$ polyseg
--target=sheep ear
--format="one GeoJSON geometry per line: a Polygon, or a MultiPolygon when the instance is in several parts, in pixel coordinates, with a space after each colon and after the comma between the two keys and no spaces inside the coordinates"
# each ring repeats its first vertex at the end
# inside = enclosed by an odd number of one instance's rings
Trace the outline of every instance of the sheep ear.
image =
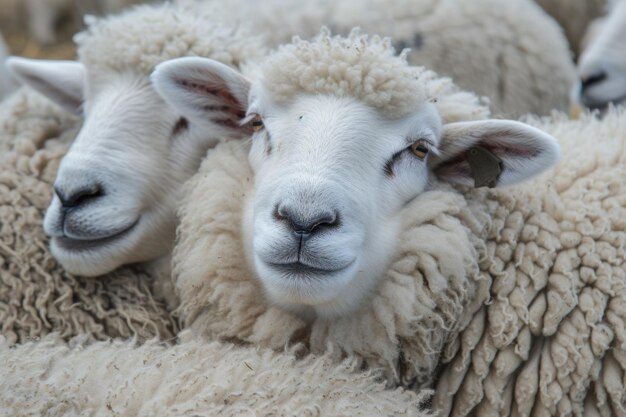
{"type": "Polygon", "coordinates": [[[56,61],[31,59],[11,57],[6,60],[6,65],[9,71],[17,80],[42,94],[63,108],[75,114],[82,115],[82,109],[85,75],[86,71],[82,63],[74,61],[56,61]]]}
{"type": "Polygon", "coordinates": [[[430,167],[437,177],[444,181],[477,187],[484,186],[490,187],[511,185],[525,180],[542,172],[556,164],[561,156],[560,146],[552,136],[526,124],[507,120],[486,120],[479,121],[452,123],[444,125],[441,143],[438,155],[433,155],[430,161],[430,167]]]}
{"type": "Polygon", "coordinates": [[[168,61],[158,65],[151,77],[155,89],[166,102],[194,123],[199,124],[226,134],[248,135],[252,131],[248,126],[244,126],[240,123],[245,117],[248,104],[248,94],[251,83],[237,71],[219,62],[210,59],[195,57],[186,57],[168,61]]]}

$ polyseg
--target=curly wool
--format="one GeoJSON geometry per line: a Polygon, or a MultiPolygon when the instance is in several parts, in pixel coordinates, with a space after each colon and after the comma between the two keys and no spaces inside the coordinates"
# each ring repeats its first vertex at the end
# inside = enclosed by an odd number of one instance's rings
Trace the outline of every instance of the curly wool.
{"type": "Polygon", "coordinates": [[[188,4],[167,3],[159,5],[150,5],[138,6],[118,15],[102,18],[86,17],[87,28],[82,32],[75,35],[74,40],[77,45],[79,60],[86,65],[90,76],[97,76],[111,71],[120,72],[131,70],[149,76],[157,64],[170,59],[187,56],[200,56],[217,60],[227,65],[237,67],[243,63],[263,55],[264,49],[259,37],[249,35],[240,24],[236,28],[220,24],[219,13],[219,5],[211,5],[206,2],[196,4],[192,2],[188,4]]]}
{"type": "Polygon", "coordinates": [[[75,277],[68,274],[55,261],[48,248],[48,240],[43,231],[43,215],[52,196],[52,185],[60,162],[77,130],[79,121],[30,90],[22,89],[0,105],[0,330],[10,344],[38,338],[56,330],[64,339],[83,333],[94,339],[125,338],[136,336],[142,339],[157,337],[165,339],[175,336],[176,325],[162,303],[153,296],[151,290],[152,278],[139,269],[127,268],[97,279],[75,277]]]}
{"type": "Polygon", "coordinates": [[[477,415],[562,416],[615,416],[623,414],[625,404],[626,338],[626,143],[626,111],[611,111],[602,121],[590,116],[573,122],[560,115],[549,121],[534,119],[527,120],[558,138],[564,150],[564,160],[541,180],[536,180],[512,190],[474,190],[465,194],[473,213],[489,213],[478,218],[485,245],[478,249],[481,269],[491,281],[489,300],[474,315],[469,324],[459,335],[455,346],[441,361],[446,364],[437,385],[436,407],[453,416],[477,415]]]}
{"type": "Polygon", "coordinates": [[[0,376],[4,384],[0,392],[0,415],[92,416],[125,415],[150,416],[292,416],[360,416],[364,417],[385,416],[427,417],[431,414],[421,410],[428,399],[428,391],[419,395],[402,389],[388,390],[370,373],[358,373],[353,360],[335,364],[328,355],[297,360],[291,352],[277,353],[271,351],[225,344],[188,341],[172,346],[165,346],[154,341],[138,346],[132,341],[103,342],[87,345],[77,340],[68,344],[53,335],[37,343],[30,343],[11,348],[0,336],[0,354],[3,359],[0,376]]]}
{"type": "Polygon", "coordinates": [[[405,53],[397,57],[390,40],[374,36],[370,39],[357,30],[353,30],[348,37],[332,37],[328,29],[325,29],[311,42],[295,38],[293,42],[282,46],[262,63],[263,84],[277,103],[285,103],[301,93],[316,94],[334,94],[340,96],[352,97],[365,103],[389,116],[401,117],[413,110],[426,100],[426,93],[418,78],[424,70],[408,66],[405,53]]]}
{"type": "Polygon", "coordinates": [[[239,340],[277,349],[297,342],[316,354],[333,346],[336,355],[356,358],[372,369],[383,369],[390,384],[411,387],[432,384],[436,387],[435,408],[443,416],[490,415],[559,415],[583,415],[586,408],[602,416],[616,415],[622,409],[626,363],[626,161],[626,112],[614,111],[601,122],[590,117],[577,122],[561,118],[530,121],[560,139],[565,155],[563,162],[548,173],[521,186],[505,189],[455,189],[443,185],[418,197],[402,211],[403,226],[394,260],[372,297],[354,314],[330,321],[318,318],[308,321],[264,302],[261,285],[246,265],[241,230],[241,202],[253,192],[253,177],[246,160],[246,145],[232,143],[220,145],[205,161],[197,176],[186,185],[178,240],[174,255],[174,280],[182,301],[179,312],[186,326],[210,339],[239,340]]]}
{"type": "Polygon", "coordinates": [[[489,109],[484,101],[475,95],[458,89],[450,79],[442,77],[422,67],[413,67],[408,64],[406,51],[397,56],[390,39],[377,36],[362,35],[358,29],[354,29],[348,37],[334,36],[325,28],[310,42],[295,37],[292,43],[284,45],[264,59],[260,69],[260,81],[273,100],[279,103],[286,103],[300,94],[332,94],[337,96],[350,97],[365,103],[389,117],[399,118],[415,110],[426,101],[434,102],[446,123],[461,120],[483,119],[489,116],[489,109]]]}

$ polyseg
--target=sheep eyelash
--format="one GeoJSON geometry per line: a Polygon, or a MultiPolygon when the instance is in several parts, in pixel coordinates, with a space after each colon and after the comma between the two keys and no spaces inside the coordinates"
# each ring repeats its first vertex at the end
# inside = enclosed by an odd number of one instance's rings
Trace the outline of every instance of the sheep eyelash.
{"type": "Polygon", "coordinates": [[[246,115],[239,123],[239,125],[242,127],[250,123],[252,120],[256,115],[255,113],[253,113],[246,115]]]}
{"type": "Polygon", "coordinates": [[[246,126],[250,126],[253,130],[253,131],[257,132],[264,129],[262,118],[258,113],[251,113],[247,115],[239,122],[240,127],[246,126]],[[254,127],[253,122],[255,118],[259,117],[257,118],[259,118],[261,122],[261,126],[258,130],[254,127]]]}
{"type": "MultiPolygon", "coordinates": [[[[271,137],[268,131],[264,128],[262,131],[264,134],[265,149],[265,153],[267,156],[271,155],[272,149],[271,141],[271,137]]],[[[240,121],[240,126],[245,126],[249,124],[258,114],[256,113],[252,113],[247,115],[240,121]]],[[[254,132],[257,133],[261,133],[259,132],[254,132]]]]}
{"type": "Polygon", "coordinates": [[[410,150],[410,147],[408,147],[394,153],[390,159],[385,163],[384,170],[385,174],[389,177],[394,177],[395,173],[393,168],[396,162],[397,162],[407,149],[410,150]]]}
{"type": "MultiPolygon", "coordinates": [[[[412,153],[412,147],[416,140],[414,140],[405,148],[400,150],[393,154],[391,158],[385,163],[384,170],[385,174],[389,177],[396,176],[393,168],[395,164],[407,151],[412,153]]],[[[440,152],[431,141],[427,139],[422,139],[428,144],[429,148],[429,154],[439,155],[440,152]]],[[[424,161],[427,159],[425,157],[424,161]]]]}

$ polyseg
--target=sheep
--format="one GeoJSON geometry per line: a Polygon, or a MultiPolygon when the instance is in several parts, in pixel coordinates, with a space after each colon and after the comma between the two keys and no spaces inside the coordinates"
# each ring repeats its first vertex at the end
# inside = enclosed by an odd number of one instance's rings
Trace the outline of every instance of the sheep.
{"type": "Polygon", "coordinates": [[[154,341],[138,346],[132,341],[100,342],[86,345],[79,340],[69,344],[52,335],[36,343],[30,343],[10,348],[0,336],[0,353],[3,359],[0,374],[3,383],[0,389],[0,414],[8,416],[22,415],[71,416],[95,415],[184,416],[364,416],[401,416],[428,417],[430,413],[421,410],[429,397],[428,391],[418,394],[404,390],[389,390],[370,373],[358,373],[353,360],[335,364],[328,355],[297,360],[292,352],[276,353],[266,350],[215,343],[208,344],[189,340],[173,346],[165,346],[154,341]]]}
{"type": "Polygon", "coordinates": [[[254,26],[256,32],[265,35],[268,45],[279,45],[289,41],[294,34],[307,39],[317,33],[322,25],[327,25],[336,32],[346,34],[354,27],[392,37],[398,49],[411,48],[409,59],[412,64],[424,66],[454,79],[461,87],[488,97],[500,114],[510,117],[517,117],[526,113],[547,114],[554,109],[567,110],[570,88],[576,78],[575,67],[570,55],[568,43],[559,26],[533,0],[484,0],[468,2],[456,0],[408,0],[400,1],[378,0],[357,1],[351,0],[319,0],[307,2],[282,0],[258,2],[241,0],[229,2],[236,21],[254,26]]]}
{"type": "Polygon", "coordinates": [[[219,144],[204,161],[197,175],[186,183],[173,259],[173,277],[181,302],[177,312],[184,327],[204,338],[245,342],[276,349],[295,342],[318,354],[332,346],[334,353],[358,358],[365,367],[383,370],[390,386],[435,388],[434,408],[441,416],[490,415],[620,415],[623,405],[626,340],[626,133],[625,111],[610,113],[602,123],[589,117],[579,121],[529,119],[536,127],[514,121],[486,120],[490,113],[478,98],[429,71],[407,65],[406,55],[396,56],[389,42],[352,33],[347,39],[323,33],[311,43],[297,39],[267,57],[246,79],[236,78],[231,69],[210,60],[184,58],[159,65],[153,75],[156,90],[183,114],[210,119],[211,109],[202,109],[206,84],[220,78],[248,111],[242,125],[256,131],[249,142],[219,144]],[[560,138],[564,159],[546,172],[559,157],[559,145],[545,130],[560,138]],[[196,85],[194,98],[185,86],[196,85]]]}
{"type": "MultiPolygon", "coordinates": [[[[126,105],[109,114],[117,98],[96,100],[92,97],[86,97],[88,115],[85,126],[61,167],[56,185],[57,194],[52,202],[44,223],[45,230],[51,237],[52,252],[69,272],[89,276],[105,274],[124,264],[149,261],[167,256],[172,246],[175,224],[174,208],[181,183],[194,172],[206,150],[222,136],[232,134],[232,129],[224,125],[207,139],[204,135],[195,145],[181,146],[180,154],[169,157],[151,141],[148,149],[126,140],[129,131],[139,124],[142,131],[132,133],[145,139],[156,136],[160,138],[159,146],[164,146],[170,133],[176,134],[187,130],[186,119],[172,117],[168,123],[161,101],[150,113],[161,117],[158,123],[128,109],[137,109],[136,104],[155,103],[153,92],[142,84],[129,86],[134,80],[126,80],[118,85],[115,80],[106,80],[101,90],[90,85],[86,90],[93,96],[103,96],[115,88],[132,97],[140,90],[148,96],[143,100],[126,100],[126,105]],[[102,121],[111,118],[127,119],[122,123],[107,123],[111,130],[102,129],[102,121]],[[110,221],[110,210],[123,208],[124,215],[110,221]],[[100,150],[109,142],[114,143],[115,149],[100,150]],[[78,244],[89,243],[89,250],[79,250],[78,244]],[[64,216],[64,207],[74,207],[69,216],[64,216]],[[91,162],[96,151],[101,163],[91,162]],[[126,152],[118,155],[121,146],[126,152]],[[87,168],[92,174],[83,174],[87,168]]],[[[144,72],[165,58],[183,54],[215,56],[224,55],[224,62],[234,66],[261,56],[264,49],[258,38],[240,34],[223,33],[224,29],[206,25],[199,29],[197,13],[208,19],[223,9],[225,5],[183,1],[174,6],[144,7],[100,23],[91,23],[86,35],[78,36],[79,55],[87,66],[87,72],[111,71],[121,77],[126,77],[124,69],[130,65],[110,64],[120,54],[122,61],[142,60],[134,55],[149,55],[138,72],[140,78],[145,79],[144,72]],[[174,15],[188,7],[194,15],[174,28],[195,38],[196,30],[201,31],[210,49],[196,48],[189,52],[186,42],[167,33],[157,33],[159,25],[151,25],[152,33],[148,33],[137,21],[143,13],[150,16],[161,14],[174,15]],[[119,51],[119,45],[133,44],[141,36],[134,32],[129,36],[125,27],[133,27],[149,40],[141,42],[142,48],[131,48],[131,52],[119,51]],[[224,47],[217,47],[210,42],[221,36],[223,41],[224,47]],[[150,50],[163,45],[168,45],[156,51],[150,50]]],[[[72,111],[80,111],[85,66],[72,62],[54,64],[12,59],[9,64],[17,76],[72,111]]],[[[324,13],[312,16],[313,10],[322,11],[335,10],[329,5],[315,4],[296,8],[302,13],[294,16],[318,22],[327,18],[324,13]]],[[[517,99],[524,100],[529,90],[525,85],[522,92],[515,89],[522,86],[514,76],[512,84],[498,83],[517,99]]],[[[436,12],[433,21],[423,21],[424,27],[433,28],[441,13],[451,8],[459,19],[468,19],[469,11],[460,12],[447,2],[445,8],[436,12]]],[[[545,94],[558,90],[551,80],[549,88],[536,85],[541,105],[551,105],[545,94]]],[[[337,16],[356,16],[358,21],[368,25],[375,25],[362,15],[365,9],[359,6],[360,13],[338,13],[337,16]]],[[[261,13],[250,30],[253,34],[264,26],[265,18],[261,13]]],[[[516,6],[493,7],[501,13],[513,15],[516,6]]],[[[455,62],[446,59],[441,66],[464,72],[455,62]]],[[[239,109],[231,109],[224,115],[226,124],[230,123],[239,109]]],[[[467,74],[487,74],[468,64],[467,74]]],[[[255,7],[236,7],[238,12],[246,10],[256,16],[255,7]]],[[[383,20],[392,18],[402,10],[393,8],[383,20]]],[[[428,41],[438,53],[444,44],[428,41]]],[[[448,35],[447,42],[453,32],[444,27],[437,30],[448,35]]],[[[352,4],[346,2],[331,6],[345,8],[352,4]]],[[[162,25],[173,26],[164,18],[158,18],[162,25]]],[[[566,74],[554,67],[550,74],[566,74]]],[[[549,56],[560,62],[558,52],[549,56]]],[[[464,46],[458,49],[464,54],[470,49],[464,46]]],[[[264,3],[262,7],[272,11],[272,6],[264,3]]],[[[554,47],[558,49],[559,39],[556,35],[554,47]]],[[[529,13],[533,16],[536,11],[531,7],[529,13]]],[[[459,56],[459,61],[467,61],[466,57],[459,56]]],[[[525,73],[518,68],[513,74],[525,73]]],[[[348,22],[341,22],[340,26],[347,27],[348,22]]],[[[272,33],[270,26],[263,33],[272,33]]]]}
{"type": "MultiPolygon", "coordinates": [[[[6,221],[6,240],[20,245],[7,253],[7,261],[12,267],[2,271],[7,283],[0,292],[0,302],[5,312],[3,331],[15,342],[37,337],[56,329],[66,337],[85,332],[93,334],[94,338],[125,337],[138,333],[142,338],[159,337],[166,339],[174,335],[177,328],[167,310],[177,302],[170,288],[169,253],[174,239],[175,207],[182,182],[194,173],[203,155],[219,138],[229,138],[228,114],[221,118],[226,125],[207,134],[202,124],[190,124],[167,106],[152,89],[147,76],[156,64],[170,57],[198,54],[213,57],[231,65],[241,64],[245,58],[263,52],[260,45],[240,32],[207,23],[206,15],[181,5],[141,6],[117,17],[90,19],[88,29],[76,37],[81,62],[58,62],[12,59],[8,65],[19,78],[61,106],[45,106],[26,92],[5,105],[7,131],[0,135],[0,141],[23,155],[9,163],[7,170],[16,173],[9,186],[19,197],[25,180],[14,171],[42,164],[39,149],[48,146],[47,136],[68,136],[60,150],[55,150],[44,181],[36,180],[36,208],[29,203],[35,196],[29,195],[16,206],[10,193],[6,204],[11,216],[17,215],[22,207],[31,211],[25,230],[6,221]],[[88,241],[86,233],[103,231],[97,227],[114,227],[105,216],[121,211],[141,217],[142,221],[129,233],[116,240],[88,241]],[[95,176],[107,194],[99,197],[84,195],[69,209],[60,207],[60,197],[95,176]],[[57,235],[59,216],[71,224],[70,232],[83,233],[78,242],[83,249],[72,250],[71,241],[57,235]],[[47,241],[40,229],[45,199],[52,201],[43,222],[44,229],[52,236],[51,251],[60,264],[54,263],[46,247],[47,241]],[[139,270],[117,267],[145,260],[139,270]],[[100,276],[97,282],[75,277],[67,273],[85,276],[100,276]],[[72,292],[82,299],[78,307],[72,308],[72,292]],[[76,137],[77,115],[85,118],[76,137]],[[56,196],[52,197],[51,183],[55,175],[56,196]],[[50,128],[48,120],[63,120],[50,128]],[[63,122],[73,114],[73,125],[63,122]]],[[[116,214],[114,219],[121,221],[124,217],[116,214]]]]}
{"type": "Polygon", "coordinates": [[[610,102],[615,105],[626,104],[626,54],[622,45],[626,40],[626,0],[614,0],[611,5],[608,17],[594,30],[594,36],[589,42],[581,56],[578,65],[579,79],[574,86],[572,94],[574,101],[592,109],[605,110],[610,102]]]}
{"type": "MultiPolygon", "coordinates": [[[[60,166],[54,186],[55,194],[46,213],[43,226],[51,241],[51,252],[69,273],[87,276],[99,276],[110,272],[123,265],[141,262],[157,262],[166,269],[175,234],[175,207],[179,198],[181,184],[194,173],[207,150],[219,141],[233,136],[233,119],[238,117],[238,109],[223,105],[219,127],[208,132],[203,123],[192,124],[168,107],[153,90],[148,78],[156,64],[171,58],[192,55],[211,57],[235,68],[264,53],[262,44],[242,27],[235,29],[219,23],[211,7],[190,7],[185,5],[165,4],[140,6],[119,15],[101,19],[89,18],[87,29],[76,36],[79,61],[42,61],[13,58],[7,63],[16,77],[71,112],[84,117],[83,126],[60,166]]],[[[165,271],[160,275],[170,277],[165,271]]]]}
{"type": "Polygon", "coordinates": [[[134,267],[121,268],[99,280],[87,279],[68,274],[53,258],[48,248],[48,241],[41,227],[44,212],[52,193],[52,184],[59,164],[79,127],[79,119],[62,110],[32,90],[21,89],[0,104],[0,332],[10,344],[36,339],[54,331],[66,339],[81,334],[95,340],[136,337],[141,340],[155,338],[166,340],[173,338],[178,329],[165,304],[153,292],[154,272],[134,267]]]}

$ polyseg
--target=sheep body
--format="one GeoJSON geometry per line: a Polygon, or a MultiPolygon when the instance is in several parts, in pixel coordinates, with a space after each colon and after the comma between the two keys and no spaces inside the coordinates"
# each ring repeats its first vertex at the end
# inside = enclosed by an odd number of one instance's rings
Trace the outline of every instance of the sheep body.
{"type": "Polygon", "coordinates": [[[0,350],[3,360],[0,377],[4,383],[0,393],[0,415],[96,416],[112,414],[145,416],[166,415],[189,416],[232,416],[253,415],[276,416],[428,416],[427,411],[420,411],[429,393],[417,394],[399,389],[389,390],[370,373],[358,373],[353,360],[334,365],[329,356],[297,360],[291,352],[278,353],[217,343],[208,344],[188,341],[169,347],[153,341],[139,346],[132,341],[103,342],[87,345],[77,340],[68,345],[57,336],[51,335],[36,343],[30,343],[10,348],[6,341],[0,338],[0,350]]]}
{"type": "MultiPolygon", "coordinates": [[[[185,325],[211,339],[239,340],[277,349],[291,343],[302,343],[312,352],[325,352],[331,344],[336,354],[354,356],[371,368],[384,370],[391,385],[414,386],[436,385],[435,407],[445,415],[502,415],[513,409],[517,415],[582,415],[584,407],[608,416],[620,411],[624,372],[626,283],[626,191],[625,176],[626,143],[624,111],[612,113],[602,122],[589,117],[580,121],[568,121],[557,115],[553,121],[529,120],[559,139],[565,151],[562,164],[527,184],[507,189],[468,189],[440,185],[414,199],[404,207],[395,258],[379,286],[356,313],[331,319],[301,317],[273,306],[261,299],[262,286],[249,267],[241,223],[245,199],[254,194],[254,178],[246,160],[247,147],[240,143],[223,143],[206,158],[198,174],[186,184],[180,216],[179,240],[174,251],[174,280],[182,302],[179,311],[185,325]],[[589,146],[589,137],[594,137],[594,147],[589,146]]],[[[445,121],[471,120],[489,116],[478,100],[473,102],[476,113],[453,114],[454,106],[443,106],[452,97],[462,97],[457,87],[435,88],[437,77],[421,80],[445,121]]],[[[339,54],[317,55],[316,75],[305,79],[324,88],[328,68],[341,68],[342,61],[324,66],[339,54]]],[[[283,65],[310,52],[305,41],[298,55],[292,47],[281,48],[270,62],[286,56],[283,65]]],[[[361,65],[356,56],[366,56],[371,45],[359,38],[353,65],[361,65]]],[[[316,42],[326,43],[332,52],[334,40],[323,34],[316,42]]],[[[355,95],[364,84],[357,83],[355,95]]]]}
{"type": "Polygon", "coordinates": [[[77,130],[79,121],[30,90],[21,89],[0,105],[0,315],[1,331],[9,343],[22,342],[40,337],[54,330],[67,338],[80,334],[87,334],[96,339],[106,339],[111,337],[172,338],[176,331],[176,325],[168,313],[163,302],[156,300],[151,289],[153,278],[145,271],[135,268],[123,268],[98,280],[81,278],[67,274],[55,261],[48,249],[48,240],[42,229],[42,218],[52,193],[52,185],[58,166],[77,130]]]}
{"type": "Polygon", "coordinates": [[[305,3],[280,0],[255,4],[243,0],[234,4],[233,12],[235,20],[255,26],[257,32],[264,35],[271,46],[288,42],[293,35],[309,38],[318,33],[320,26],[327,25],[336,33],[347,34],[354,26],[360,26],[364,31],[392,37],[398,50],[410,47],[409,59],[412,64],[423,66],[450,77],[463,88],[488,97],[499,114],[516,117],[527,113],[546,114],[555,109],[567,110],[570,87],[576,76],[574,65],[570,56],[567,42],[559,26],[532,1],[526,0],[507,1],[487,0],[464,2],[456,0],[403,0],[333,1],[321,0],[305,3]]]}

